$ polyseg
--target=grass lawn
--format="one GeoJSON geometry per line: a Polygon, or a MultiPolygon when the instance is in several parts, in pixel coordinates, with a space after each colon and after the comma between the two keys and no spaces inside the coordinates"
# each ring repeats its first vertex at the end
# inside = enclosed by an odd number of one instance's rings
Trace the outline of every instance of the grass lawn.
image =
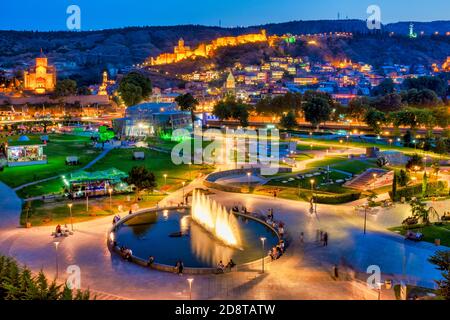
{"type": "MultiPolygon", "coordinates": [[[[450,246],[450,223],[442,223],[442,225],[438,225],[434,224],[428,226],[422,225],[415,229],[410,229],[415,232],[419,231],[424,234],[424,241],[434,243],[436,238],[441,240],[441,245],[450,246]]],[[[407,231],[401,226],[397,227],[389,228],[390,232],[391,231],[397,232],[403,235],[405,235],[407,231]]]]}
{"type": "Polygon", "coordinates": [[[378,167],[376,165],[376,160],[353,160],[349,160],[340,162],[336,164],[331,166],[331,167],[335,169],[340,170],[354,174],[358,174],[364,172],[366,169],[378,167]]]}
{"type": "Polygon", "coordinates": [[[24,199],[38,196],[54,194],[58,194],[63,191],[64,187],[63,182],[61,178],[57,178],[55,179],[38,184],[26,187],[17,191],[18,196],[24,199]]]}
{"type": "Polygon", "coordinates": [[[327,146],[319,145],[317,145],[313,143],[311,148],[311,144],[297,144],[297,145],[296,149],[299,151],[309,151],[313,150],[314,151],[318,151],[327,150],[328,148],[327,146]]]}
{"type": "MultiPolygon", "coordinates": [[[[332,191],[328,191],[328,188],[335,191],[345,191],[340,189],[347,189],[337,185],[323,186],[319,185],[324,182],[327,178],[327,174],[323,174],[323,175],[310,178],[301,179],[301,180],[296,179],[292,181],[289,181],[288,180],[289,177],[295,177],[291,175],[283,177],[284,178],[279,178],[272,180],[267,183],[268,186],[275,186],[296,188],[309,189],[311,188],[310,180],[313,179],[315,180],[315,187],[316,189],[328,192],[334,192],[332,191]],[[283,183],[282,181],[287,181],[287,183],[283,183]]],[[[347,177],[347,175],[337,172],[329,172],[329,178],[334,180],[343,179],[347,177]]],[[[311,174],[314,171],[310,171],[311,174]]]]}
{"type": "Polygon", "coordinates": [[[330,156],[319,160],[310,162],[305,166],[308,168],[316,168],[323,167],[332,166],[341,162],[348,160],[348,157],[346,156],[330,156]]]}
{"type": "Polygon", "coordinates": [[[397,146],[393,146],[382,144],[362,142],[354,142],[350,140],[349,143],[345,142],[345,137],[343,137],[344,143],[342,144],[335,140],[331,140],[312,138],[305,138],[301,139],[302,142],[308,144],[317,144],[318,146],[338,148],[347,147],[354,147],[361,148],[372,147],[376,147],[383,151],[386,150],[394,150],[403,152],[407,154],[412,154],[417,153],[421,154],[423,153],[429,156],[437,159],[440,158],[450,159],[450,156],[440,155],[436,153],[428,151],[423,151],[419,149],[397,146]]]}
{"type": "MultiPolygon", "coordinates": [[[[94,148],[90,145],[90,141],[88,137],[73,136],[58,134],[53,134],[49,135],[50,142],[44,148],[44,154],[47,154],[48,163],[43,165],[36,165],[20,167],[6,167],[3,172],[0,172],[0,180],[11,187],[17,187],[23,184],[37,180],[43,179],[76,170],[84,166],[94,159],[101,151],[94,148]],[[81,164],[77,166],[67,166],[65,163],[66,157],[71,155],[78,156],[81,164]]],[[[12,140],[16,140],[13,136],[12,140]]]]}
{"type": "Polygon", "coordinates": [[[146,149],[114,149],[107,154],[104,158],[100,160],[91,167],[89,171],[105,170],[113,167],[125,172],[129,172],[133,166],[144,166],[155,174],[157,181],[158,187],[168,191],[164,187],[165,183],[164,174],[167,174],[167,186],[170,187],[172,186],[178,189],[183,181],[189,181],[194,179],[201,173],[206,174],[212,172],[212,167],[205,165],[176,165],[172,162],[170,153],[168,154],[146,149]],[[136,151],[141,151],[145,153],[145,160],[132,161],[132,154],[136,151]]]}
{"type": "MultiPolygon", "coordinates": [[[[86,211],[86,203],[84,199],[77,200],[73,201],[72,214],[74,224],[80,222],[102,217],[119,213],[118,207],[121,205],[124,212],[128,212],[134,203],[134,194],[130,194],[130,202],[127,195],[116,195],[112,197],[112,206],[110,206],[109,197],[93,198],[89,198],[89,212],[86,211]]],[[[67,205],[68,201],[62,201],[46,203],[40,200],[36,200],[31,202],[31,208],[29,211],[28,221],[34,226],[38,226],[64,224],[70,225],[70,211],[67,205]]],[[[142,200],[138,202],[139,208],[152,207],[164,198],[164,195],[158,194],[152,195],[145,195],[142,200]]],[[[23,209],[20,219],[21,226],[26,223],[26,209],[23,209]]]]}

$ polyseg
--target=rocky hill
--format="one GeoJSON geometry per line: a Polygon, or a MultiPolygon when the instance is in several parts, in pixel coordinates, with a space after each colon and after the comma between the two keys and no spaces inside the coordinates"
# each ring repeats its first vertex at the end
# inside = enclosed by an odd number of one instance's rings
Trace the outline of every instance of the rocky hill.
{"type": "MultiPolygon", "coordinates": [[[[60,77],[72,76],[87,82],[100,80],[100,73],[104,68],[116,69],[143,62],[149,56],[155,56],[162,52],[171,51],[179,38],[183,37],[187,45],[195,46],[200,42],[205,42],[221,36],[234,35],[253,32],[263,28],[270,34],[299,34],[341,31],[347,31],[356,33],[354,39],[342,39],[323,43],[320,48],[309,48],[299,44],[285,49],[295,54],[304,55],[309,54],[320,59],[325,57],[346,56],[354,60],[377,64],[387,61],[409,63],[426,63],[443,60],[450,52],[450,36],[429,37],[413,40],[404,37],[408,32],[409,22],[402,22],[383,26],[383,34],[369,34],[364,21],[356,20],[323,21],[297,21],[244,28],[223,28],[192,25],[184,26],[150,27],[139,27],[83,32],[36,32],[0,31],[0,67],[11,68],[22,68],[36,56],[41,48],[58,68],[60,77]],[[401,36],[392,38],[386,35],[392,31],[401,36]]],[[[438,31],[442,34],[450,30],[450,21],[416,23],[417,32],[422,30],[429,34],[438,31]]]]}

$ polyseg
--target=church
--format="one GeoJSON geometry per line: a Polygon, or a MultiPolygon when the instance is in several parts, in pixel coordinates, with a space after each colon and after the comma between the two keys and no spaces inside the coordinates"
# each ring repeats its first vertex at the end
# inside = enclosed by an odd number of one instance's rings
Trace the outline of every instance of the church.
{"type": "Polygon", "coordinates": [[[53,91],[55,87],[56,83],[56,70],[54,66],[48,64],[48,60],[41,50],[40,56],[35,59],[35,65],[28,70],[24,72],[24,89],[27,90],[32,91],[37,94],[45,94],[46,92],[53,91]]]}

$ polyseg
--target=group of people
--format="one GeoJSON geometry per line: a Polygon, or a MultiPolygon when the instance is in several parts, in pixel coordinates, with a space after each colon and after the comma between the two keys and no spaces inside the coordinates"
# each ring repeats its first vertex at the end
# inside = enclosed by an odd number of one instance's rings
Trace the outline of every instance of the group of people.
{"type": "Polygon", "coordinates": [[[226,267],[223,263],[221,259],[219,263],[218,264],[216,270],[217,273],[224,273],[226,269],[229,269],[231,272],[231,270],[236,264],[231,258],[226,267]]]}
{"type": "Polygon", "coordinates": [[[58,224],[55,229],[55,232],[53,234],[54,237],[68,236],[69,232],[67,225],[66,224],[64,230],[60,224],[58,224]]]}
{"type": "Polygon", "coordinates": [[[132,257],[132,250],[123,246],[120,249],[120,253],[123,259],[124,258],[126,260],[131,261],[132,257]]]}
{"type": "Polygon", "coordinates": [[[242,205],[241,207],[241,211],[238,206],[239,205],[235,205],[232,209],[232,211],[238,213],[240,212],[244,214],[249,214],[248,210],[247,210],[246,206],[242,205]]]}
{"type": "Polygon", "coordinates": [[[181,276],[183,273],[184,265],[182,261],[180,260],[179,259],[176,263],[175,268],[176,273],[177,273],[181,276]]]}
{"type": "Polygon", "coordinates": [[[321,242],[323,246],[328,246],[328,232],[325,232],[321,230],[317,230],[317,240],[321,242]]]}
{"type": "Polygon", "coordinates": [[[281,257],[285,250],[285,242],[284,240],[280,240],[278,244],[271,249],[268,254],[270,256],[272,260],[275,260],[281,257]]]}

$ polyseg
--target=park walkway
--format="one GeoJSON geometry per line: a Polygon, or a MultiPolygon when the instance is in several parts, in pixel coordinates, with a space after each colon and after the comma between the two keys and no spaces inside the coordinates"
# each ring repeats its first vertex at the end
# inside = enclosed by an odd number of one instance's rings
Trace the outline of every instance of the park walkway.
{"type": "MultiPolygon", "coordinates": [[[[18,191],[24,188],[34,185],[53,180],[58,178],[62,175],[60,174],[58,175],[39,180],[24,184],[13,189],[14,191],[18,191]]],[[[94,165],[97,162],[103,158],[114,148],[108,148],[110,147],[106,148],[94,159],[85,166],[80,169],[80,170],[84,170],[88,169],[94,165]]],[[[38,197],[36,198],[40,198],[42,197],[38,197]]]]}

